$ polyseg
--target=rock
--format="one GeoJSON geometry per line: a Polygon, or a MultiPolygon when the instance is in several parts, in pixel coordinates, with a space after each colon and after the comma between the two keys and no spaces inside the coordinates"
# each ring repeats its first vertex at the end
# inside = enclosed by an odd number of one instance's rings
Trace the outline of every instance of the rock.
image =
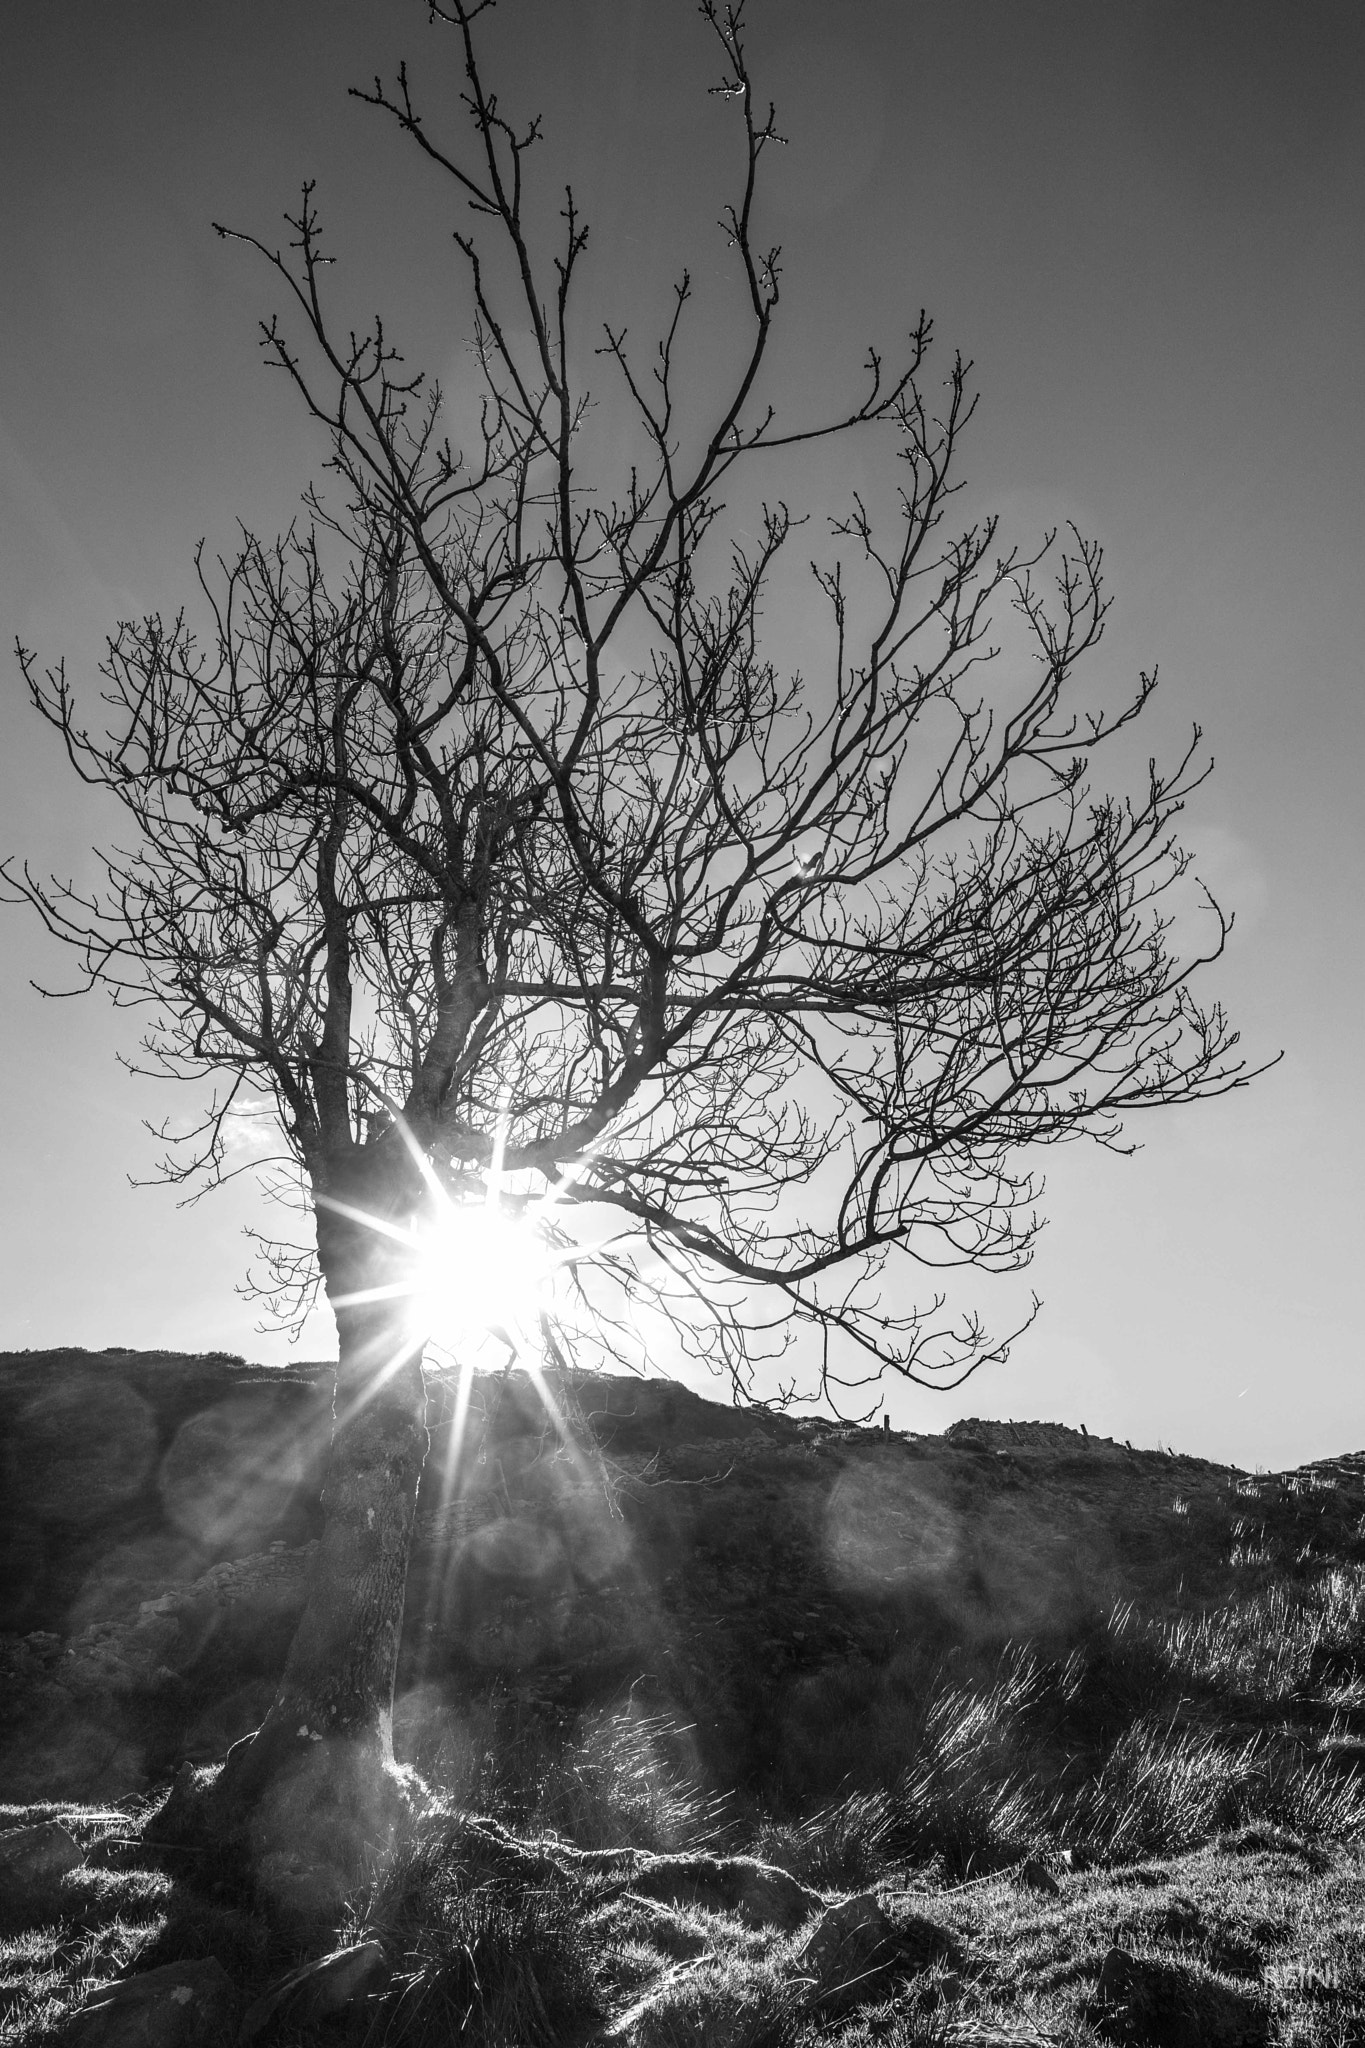
{"type": "Polygon", "coordinates": [[[795,1960],[802,1973],[823,1984],[846,1975],[851,1967],[857,1975],[872,1957],[890,1957],[896,1946],[895,1929],[874,1894],[866,1891],[826,1910],[797,1952],[795,1960]]]}
{"type": "Polygon", "coordinates": [[[388,1977],[388,1965],[381,1945],[373,1939],[338,1951],[295,1970],[249,2007],[242,2020],[237,2039],[240,2048],[254,2040],[276,2019],[286,2019],[291,2026],[312,2025],[342,2012],[365,1998],[388,1977]]]}
{"type": "Polygon", "coordinates": [[[239,2000],[236,1988],[216,1959],[172,1963],[105,1987],[70,2021],[63,2039],[71,2048],[224,2048],[235,2039],[239,2000]]]}
{"type": "Polygon", "coordinates": [[[1094,1996],[1083,2011],[1101,2038],[1125,2048],[1257,2048],[1268,2039],[1268,2012],[1264,2003],[1200,1970],[1135,1955],[1113,1946],[1103,1959],[1094,1996]]]}
{"type": "Polygon", "coordinates": [[[18,1901],[31,1894],[44,1895],[53,1890],[66,1873],[84,1861],[83,1852],[67,1829],[55,1822],[49,1821],[4,1831],[0,1836],[0,1896],[8,1902],[18,1901]]]}
{"type": "Polygon", "coordinates": [[[270,1640],[282,1659],[304,1603],[309,1568],[315,1544],[292,1550],[278,1548],[214,1565],[196,1579],[140,1604],[131,1615],[98,1621],[71,1638],[60,1668],[63,1683],[76,1695],[105,1700],[111,1695],[146,1694],[163,1688],[198,1659],[212,1640],[217,1664],[230,1670],[270,1640]]]}
{"type": "Polygon", "coordinates": [[[823,2015],[843,2011],[871,1996],[876,1981],[894,1970],[905,1975],[919,1973],[938,1963],[956,1963],[959,1959],[958,1944],[946,1928],[919,1916],[893,1923],[872,1892],[863,1892],[827,1909],[793,1957],[795,1968],[812,1982],[812,2003],[823,2015]]]}
{"type": "Polygon", "coordinates": [[[1020,1883],[1033,1890],[1047,1896],[1060,1896],[1061,1887],[1046,1865],[1036,1858],[1030,1858],[1022,1866],[1018,1874],[1020,1883]]]}
{"type": "Polygon", "coordinates": [[[629,1879],[629,1891],[648,1899],[738,1915],[751,1927],[772,1927],[791,1933],[822,1905],[820,1899],[784,1870],[747,1857],[718,1858],[680,1855],[647,1857],[629,1879]]]}
{"type": "Polygon", "coordinates": [[[199,1550],[175,1532],[162,1529],[136,1534],[128,1532],[121,1541],[115,1532],[109,1546],[102,1545],[83,1574],[79,1590],[64,1617],[66,1635],[71,1638],[100,1623],[132,1619],[144,1603],[162,1596],[193,1580],[209,1560],[199,1550]]]}

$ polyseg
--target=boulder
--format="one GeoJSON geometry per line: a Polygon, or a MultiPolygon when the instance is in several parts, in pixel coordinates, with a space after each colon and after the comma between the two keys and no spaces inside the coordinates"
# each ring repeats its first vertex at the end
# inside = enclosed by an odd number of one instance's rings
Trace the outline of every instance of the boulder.
{"type": "Polygon", "coordinates": [[[959,1960],[959,1948],[953,1936],[935,1922],[916,1915],[893,1923],[873,1892],[860,1893],[826,1910],[792,1958],[798,1973],[811,1981],[811,2003],[823,2016],[846,2010],[870,1997],[879,1980],[891,1973],[912,1974],[959,1960]]]}
{"type": "Polygon", "coordinates": [[[1123,2048],[1257,2048],[1268,2039],[1268,2012],[1264,2001],[1197,1968],[1136,1955],[1113,1946],[1103,1958],[1093,1998],[1086,2004],[1085,2015],[1101,2038],[1123,2048]]]}
{"type": "Polygon", "coordinates": [[[382,1946],[372,1939],[334,1952],[292,1972],[247,2008],[237,2038],[238,2048],[244,2048],[277,2020],[286,2020],[292,2027],[312,2025],[343,2012],[363,2000],[387,1979],[388,1967],[382,1946]]]}
{"type": "Polygon", "coordinates": [[[235,2038],[239,2006],[237,1989],[216,1959],[175,1962],[103,1987],[70,2021],[63,2039],[69,2048],[226,2048],[235,2038]]]}

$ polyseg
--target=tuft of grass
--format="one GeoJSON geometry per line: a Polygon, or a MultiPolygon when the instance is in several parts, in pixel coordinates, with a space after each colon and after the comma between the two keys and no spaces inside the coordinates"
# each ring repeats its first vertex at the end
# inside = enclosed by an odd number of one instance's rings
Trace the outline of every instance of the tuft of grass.
{"type": "Polygon", "coordinates": [[[826,2028],[798,2034],[798,2048],[856,2048],[946,2048],[950,2041],[994,2040],[1004,2044],[1011,2038],[996,2031],[985,2037],[953,2030],[947,2006],[918,2002],[908,2006],[898,1998],[865,2008],[833,2034],[826,2028]]]}
{"type": "Polygon", "coordinates": [[[1349,1762],[1364,1746],[1354,1722],[1365,1671],[1365,1567],[1340,1565],[1304,1581],[1285,1581],[1194,1615],[1145,1618],[1121,1603],[1062,1658],[1048,1663],[1027,1646],[1013,1646],[975,1680],[964,1675],[967,1660],[950,1658],[849,1677],[861,1711],[842,1731],[848,1760],[878,1714],[887,1720],[897,1684],[899,1767],[876,1783],[856,1782],[837,1800],[758,1825],[755,1850],[824,1889],[865,1884],[889,1858],[936,1864],[953,1880],[980,1875],[1049,1848],[1076,1847],[1111,1860],[1183,1852],[1230,1828],[1261,1822],[1312,1837],[1351,1838],[1365,1832],[1365,1776],[1349,1762]],[[1309,1734],[1292,1719],[1290,1707],[1331,1716],[1330,1729],[1309,1734]]]}
{"type": "Polygon", "coordinates": [[[710,1792],[695,1769],[692,1726],[673,1714],[643,1710],[633,1699],[583,1715],[568,1731],[509,1692],[494,1691],[482,1708],[461,1715],[430,1713],[425,1745],[415,1747],[426,1781],[463,1809],[494,1814],[529,1833],[554,1831],[584,1849],[634,1846],[657,1852],[707,1847],[721,1837],[727,1826],[730,1798],[710,1792]]]}
{"type": "Polygon", "coordinates": [[[1240,1743],[1228,1742],[1213,1731],[1188,1730],[1142,1722],[1125,1731],[1097,1775],[1081,1791],[1070,1812],[1078,1839],[1113,1860],[1176,1853],[1197,1846],[1219,1832],[1261,1821],[1305,1835],[1347,1838],[1365,1832],[1365,1782],[1356,1771],[1335,1771],[1324,1761],[1309,1762],[1294,1744],[1257,1734],[1240,1743]]]}
{"type": "Polygon", "coordinates": [[[632,2048],[732,2048],[797,2048],[807,2004],[805,1985],[789,1976],[785,1956],[775,1953],[764,1955],[742,1949],[704,1959],[694,1967],[680,1967],[637,2010],[629,2036],[632,2048]]]}
{"type": "Polygon", "coordinates": [[[1055,1703],[1070,1734],[1085,1744],[1105,1746],[1136,1720],[1159,1710],[1171,1696],[1171,1673],[1162,1642],[1145,1624],[1132,1601],[1120,1601],[1085,1630],[1052,1680],[1055,1703]]]}
{"type": "Polygon", "coordinates": [[[590,1718],[545,1768],[526,1807],[525,1818],[533,1828],[556,1830],[578,1846],[594,1850],[630,1846],[657,1852],[712,1846],[724,1830],[728,1801],[709,1793],[685,1764],[688,1728],[667,1714],[648,1714],[630,1706],[590,1718]]]}
{"type": "Polygon", "coordinates": [[[86,1919],[53,1919],[0,1939],[0,2043],[5,2048],[40,2048],[58,2038],[61,2024],[84,2001],[90,1989],[127,1975],[162,1929],[162,1916],[142,1921],[113,1908],[106,1919],[97,1912],[86,1919]]]}
{"type": "Polygon", "coordinates": [[[1183,1850],[1246,1817],[1249,1793],[1258,1781],[1254,1741],[1232,1746],[1209,1734],[1186,1732],[1140,1720],[1121,1735],[1095,1778],[1083,1788],[1073,1813],[1077,1837],[1116,1859],[1183,1850]]]}
{"type": "Polygon", "coordinates": [[[852,1792],[804,1817],[783,1821],[766,1817],[755,1830],[751,1852],[763,1861],[777,1865],[813,1889],[854,1891],[865,1888],[886,1866],[897,1820],[896,1802],[886,1790],[852,1792]]]}
{"type": "Polygon", "coordinates": [[[1365,1566],[1341,1564],[1302,1584],[1280,1579],[1259,1592],[1198,1615],[1182,1615],[1152,1631],[1171,1674],[1209,1687],[1226,1696],[1273,1706],[1287,1704],[1326,1682],[1348,1683],[1365,1676],[1365,1566]]]}
{"type": "Polygon", "coordinates": [[[1263,1744],[1259,1760],[1259,1781],[1255,1806],[1256,1816],[1305,1836],[1352,1840],[1365,1835],[1365,1778],[1358,1769],[1336,1770],[1325,1758],[1309,1763],[1296,1745],[1284,1742],[1263,1744]]]}
{"type": "Polygon", "coordinates": [[[949,1687],[932,1699],[924,1719],[919,1758],[899,1779],[895,1794],[895,1818],[888,1837],[898,1855],[920,1861],[936,1860],[956,1879],[1016,1861],[1047,1839],[1052,1810],[1040,1796],[1031,1756],[1033,1725],[1046,1701],[1050,1678],[1030,1652],[1012,1649],[1002,1658],[994,1681],[983,1687],[949,1687]]]}
{"type": "Polygon", "coordinates": [[[394,1976],[367,2037],[384,2048],[437,2048],[456,2040],[468,2048],[556,2048],[600,2015],[599,1989],[582,1940],[582,1917],[593,1896],[549,1875],[542,1883],[529,1883],[525,1871],[438,1825],[418,1834],[395,1855],[344,1932],[345,1940],[379,1939],[394,1966],[394,1976]]]}

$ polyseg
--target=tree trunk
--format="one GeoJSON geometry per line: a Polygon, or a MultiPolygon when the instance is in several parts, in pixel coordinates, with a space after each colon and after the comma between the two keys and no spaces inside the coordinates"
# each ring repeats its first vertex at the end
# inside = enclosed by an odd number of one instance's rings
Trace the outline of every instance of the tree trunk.
{"type": "Polygon", "coordinates": [[[323,1498],[323,1529],[310,1577],[307,1601],[271,1713],[251,1743],[254,1749],[313,1744],[326,1737],[370,1742],[385,1765],[392,1763],[391,1714],[418,1483],[427,1447],[422,1353],[390,1302],[337,1311],[340,1351],[333,1410],[333,1430],[323,1498]]]}
{"type": "MultiPolygon", "coordinates": [[[[393,1241],[320,1209],[318,1220],[319,1254],[340,1338],[332,1435],[323,1499],[323,1526],[302,1615],[274,1704],[257,1733],[234,1746],[209,1796],[210,1827],[246,1846],[257,1882],[285,1917],[303,1925],[323,1924],[385,1849],[410,1799],[409,1784],[392,1757],[392,1703],[419,1480],[427,1448],[422,1338],[412,1327],[410,1298],[355,1302],[347,1299],[398,1276],[393,1241]]],[[[355,1206],[392,1217],[394,1204],[380,1205],[357,1191],[348,1195],[355,1206]]]]}

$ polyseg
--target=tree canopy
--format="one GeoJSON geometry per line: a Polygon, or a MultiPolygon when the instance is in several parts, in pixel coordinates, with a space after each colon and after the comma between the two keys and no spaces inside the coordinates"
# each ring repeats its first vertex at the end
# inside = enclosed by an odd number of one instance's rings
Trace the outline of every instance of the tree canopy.
{"type": "MultiPolygon", "coordinates": [[[[208,1119],[170,1152],[173,1175],[222,1178],[229,1120],[247,1098],[268,1097],[318,1219],[373,1217],[391,1250],[440,1197],[529,1216],[560,1258],[536,1326],[551,1355],[638,1354],[631,1318],[654,1309],[747,1393],[758,1363],[805,1335],[814,1386],[827,1395],[886,1373],[950,1382],[1003,1346],[975,1315],[944,1315],[939,1267],[1021,1268],[1038,1230],[1036,1148],[1084,1135],[1115,1146],[1131,1112],[1220,1093],[1247,1078],[1224,1012],[1195,1000],[1191,976],[1220,952],[1229,922],[1212,900],[1186,936],[1169,914],[1186,861],[1173,827],[1207,769],[1199,740],[1129,796],[1096,792],[1094,759],[1147,705],[1154,674],[1108,713],[1086,703],[1077,676],[1105,628],[1100,548],[1075,531],[1017,546],[990,516],[953,526],[961,442],[976,406],[967,362],[936,366],[927,316],[893,362],[870,350],[857,388],[812,419],[786,404],[769,364],[782,287],[781,251],[762,242],[761,165],[779,130],[751,84],[742,7],[702,4],[734,118],[737,180],[725,221],[745,347],[729,388],[683,399],[693,285],[681,270],[664,332],[643,349],[605,313],[591,348],[573,317],[590,232],[568,191],[550,263],[533,186],[539,122],[518,124],[486,84],[475,36],[489,0],[433,6],[460,46],[465,130],[428,120],[405,71],[359,94],[410,138],[455,204],[477,406],[410,369],[382,320],[353,332],[334,311],[314,192],[306,188],[283,249],[248,235],[284,296],[262,339],[326,437],[327,470],[291,531],[199,562],[195,607],[120,625],[104,662],[105,729],[89,725],[64,671],[19,650],[31,693],[80,776],[116,797],[131,829],[91,893],[10,865],[6,879],[117,1001],[149,1010],[142,1065],[220,1084],[208,1119]],[[784,456],[858,436],[886,470],[886,502],[786,503],[784,456]],[[822,619],[793,666],[779,611],[791,557],[806,556],[822,619]],[[634,420],[624,450],[594,440],[592,391],[613,379],[634,420]]],[[[404,1289],[391,1263],[366,1277],[351,1240],[326,1278],[335,1298],[404,1289]]],[[[299,1282],[313,1253],[278,1248],[276,1281],[299,1282]]]]}

